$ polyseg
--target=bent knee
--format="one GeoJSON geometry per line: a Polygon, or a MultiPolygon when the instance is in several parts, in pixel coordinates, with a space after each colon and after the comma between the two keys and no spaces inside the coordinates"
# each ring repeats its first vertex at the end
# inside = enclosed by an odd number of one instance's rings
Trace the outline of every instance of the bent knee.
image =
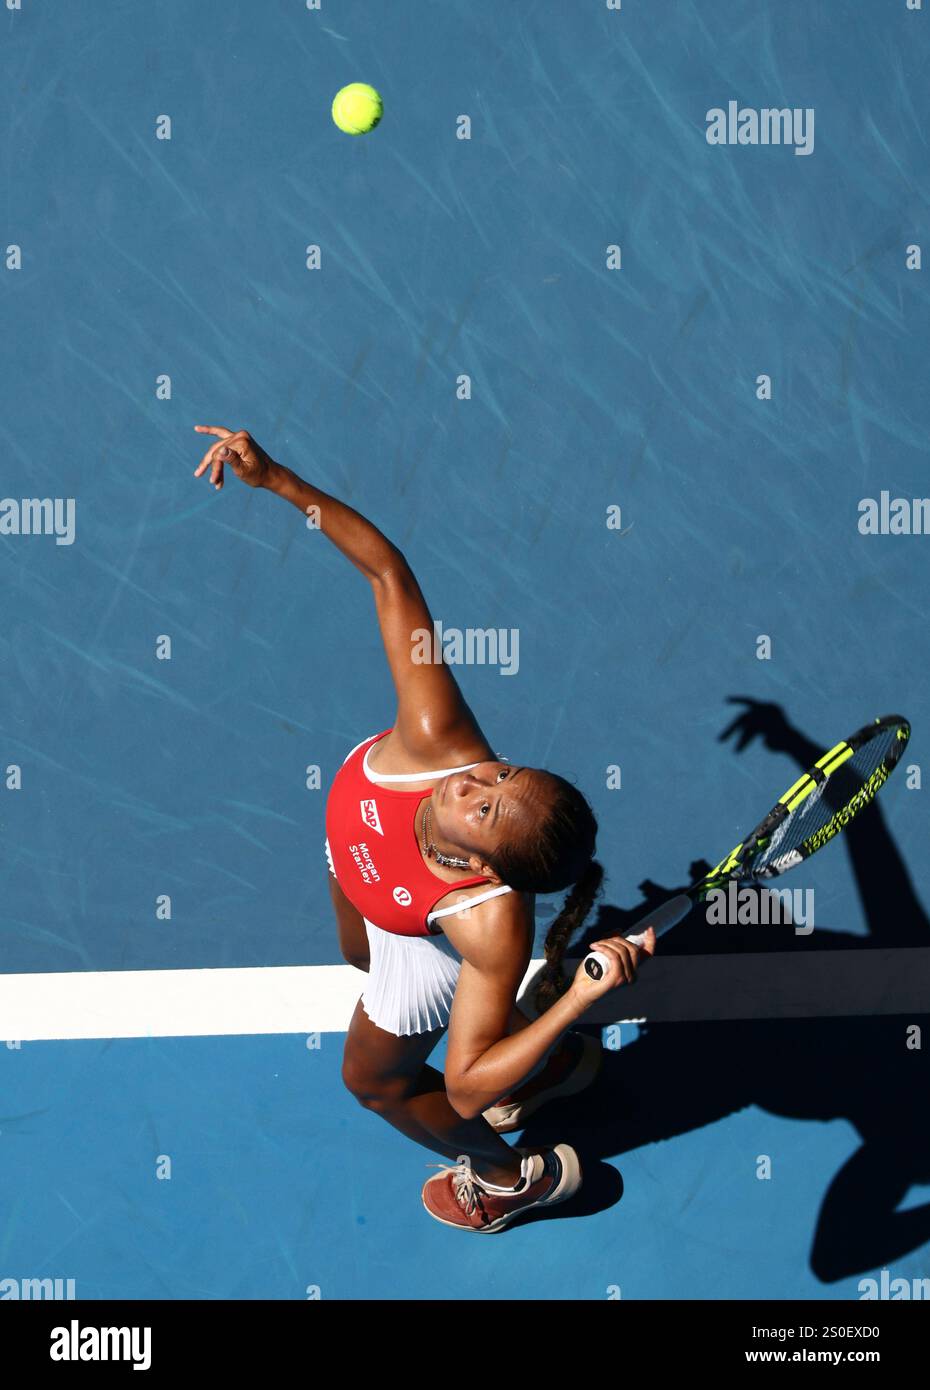
{"type": "Polygon", "coordinates": [[[342,1080],[347,1089],[364,1108],[378,1112],[386,1112],[415,1093],[416,1083],[409,1077],[385,1076],[372,1073],[349,1058],[344,1060],[342,1070],[342,1080]]]}

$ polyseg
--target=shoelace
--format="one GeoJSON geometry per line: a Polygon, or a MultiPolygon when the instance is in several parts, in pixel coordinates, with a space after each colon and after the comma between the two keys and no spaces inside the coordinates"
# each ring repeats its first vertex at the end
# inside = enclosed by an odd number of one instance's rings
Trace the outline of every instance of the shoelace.
{"type": "Polygon", "coordinates": [[[484,1222],[491,1220],[480,1197],[483,1191],[475,1174],[465,1162],[461,1161],[453,1166],[439,1163],[425,1165],[453,1174],[453,1192],[456,1200],[469,1217],[477,1210],[484,1222]]]}

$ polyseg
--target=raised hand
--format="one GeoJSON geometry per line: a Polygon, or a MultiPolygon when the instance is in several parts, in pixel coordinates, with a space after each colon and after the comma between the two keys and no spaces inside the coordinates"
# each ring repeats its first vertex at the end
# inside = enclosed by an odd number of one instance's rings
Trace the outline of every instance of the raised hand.
{"type": "Polygon", "coordinates": [[[211,482],[217,491],[223,488],[225,466],[230,466],[237,477],[247,485],[254,488],[267,486],[274,470],[277,466],[246,430],[234,432],[224,427],[212,427],[195,425],[195,431],[216,436],[219,441],[208,449],[194,475],[199,478],[209,469],[211,482]]]}

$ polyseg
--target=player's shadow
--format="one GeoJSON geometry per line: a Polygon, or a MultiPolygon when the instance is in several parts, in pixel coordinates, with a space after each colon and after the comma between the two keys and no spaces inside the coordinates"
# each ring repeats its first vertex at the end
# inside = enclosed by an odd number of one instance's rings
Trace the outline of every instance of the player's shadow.
{"type": "MultiPolygon", "coordinates": [[[[611,1166],[591,1164],[708,1124],[752,1104],[783,1117],[825,1121],[845,1117],[857,1130],[863,1143],[828,1184],[811,1245],[811,1268],[820,1281],[831,1282],[889,1264],[930,1240],[930,1202],[897,1212],[911,1185],[930,1183],[930,1127],[925,1119],[930,1073],[925,1051],[906,1047],[907,1026],[930,1020],[908,1016],[651,1024],[618,1052],[605,1051],[603,1070],[595,1086],[577,1098],[552,1105],[529,1119],[520,1147],[558,1138],[576,1146],[588,1173],[584,1189],[565,1214],[601,1208],[617,1200],[620,1177],[611,1166]]],[[[868,937],[818,929],[813,942],[782,926],[709,927],[698,911],[662,941],[663,956],[772,951],[785,971],[786,952],[930,946],[930,924],[916,896],[906,869],[876,801],[850,824],[840,838],[848,850],[868,926],[868,937]]],[[[774,751],[790,754],[801,768],[811,767],[823,750],[790,726],[779,707],[740,699],[746,707],[720,738],[735,736],[739,753],[756,737],[774,751]]],[[[643,901],[630,910],[604,905],[593,928],[570,951],[577,957],[589,941],[628,930],[640,917],[685,887],[642,883],[643,901]]],[[[773,997],[797,984],[797,963],[788,974],[771,976],[773,997]]],[[[692,865],[692,882],[711,866],[692,865]]]]}

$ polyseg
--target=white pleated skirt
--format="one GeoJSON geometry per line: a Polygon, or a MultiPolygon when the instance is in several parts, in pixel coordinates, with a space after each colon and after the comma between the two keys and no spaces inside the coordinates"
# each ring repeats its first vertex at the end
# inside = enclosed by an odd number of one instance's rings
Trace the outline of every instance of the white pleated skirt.
{"type": "Polygon", "coordinates": [[[384,931],[364,918],[370,950],[370,969],[361,1001],[366,1014],[377,1027],[396,1036],[405,1036],[443,1029],[448,1025],[456,985],[461,965],[461,957],[444,936],[408,937],[384,931]]]}
{"type": "MultiPolygon", "coordinates": [[[[409,937],[388,933],[364,918],[369,945],[370,968],[361,1001],[366,1014],[377,1027],[396,1036],[406,1036],[443,1029],[448,1025],[454,993],[461,964],[461,957],[444,936],[409,937]]],[[[330,873],[335,874],[329,842],[325,840],[325,852],[330,873]]]]}

